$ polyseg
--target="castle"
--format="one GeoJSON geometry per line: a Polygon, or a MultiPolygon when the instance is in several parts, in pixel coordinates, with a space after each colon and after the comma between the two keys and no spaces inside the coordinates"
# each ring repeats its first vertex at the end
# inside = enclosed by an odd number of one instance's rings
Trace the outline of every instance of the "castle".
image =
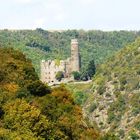
{"type": "Polygon", "coordinates": [[[59,82],[56,79],[56,75],[59,71],[63,72],[64,76],[64,79],[63,80],[67,79],[67,81],[70,80],[72,72],[76,71],[80,71],[80,58],[79,47],[77,39],[72,39],[71,42],[71,57],[66,59],[67,60],[60,60],[59,65],[58,63],[57,65],[55,60],[47,60],[49,61],[42,60],[41,63],[41,81],[45,83],[49,83],[47,84],[52,85],[54,84],[59,82]]]}

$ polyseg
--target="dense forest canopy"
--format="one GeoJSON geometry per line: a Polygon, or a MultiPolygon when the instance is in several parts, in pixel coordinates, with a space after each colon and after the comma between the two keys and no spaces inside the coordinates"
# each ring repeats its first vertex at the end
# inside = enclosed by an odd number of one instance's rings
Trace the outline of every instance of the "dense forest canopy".
{"type": "Polygon", "coordinates": [[[94,59],[96,64],[100,64],[104,62],[104,61],[118,50],[123,47],[127,44],[134,41],[140,34],[140,32],[130,31],[109,31],[111,32],[96,31],[72,30],[60,31],[62,32],[56,31],[53,32],[47,31],[39,28],[35,30],[3,30],[0,31],[0,46],[7,47],[13,47],[23,52],[26,56],[32,60],[33,64],[34,65],[37,72],[39,75],[40,69],[40,61],[43,59],[47,60],[50,59],[65,59],[70,56],[70,43],[71,39],[76,38],[78,39],[79,43],[81,56],[82,64],[83,71],[88,64],[91,59],[94,59]]]}

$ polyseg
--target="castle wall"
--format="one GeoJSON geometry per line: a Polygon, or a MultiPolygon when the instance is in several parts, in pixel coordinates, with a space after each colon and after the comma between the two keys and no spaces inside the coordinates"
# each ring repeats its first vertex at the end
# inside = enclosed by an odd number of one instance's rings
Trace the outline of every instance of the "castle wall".
{"type": "Polygon", "coordinates": [[[55,64],[55,61],[50,61],[52,60],[44,61],[44,59],[41,63],[41,81],[45,83],[52,83],[57,81],[55,77],[58,71],[61,71],[65,73],[66,69],[65,61],[61,60],[60,63],[60,65],[59,66],[55,64]]]}

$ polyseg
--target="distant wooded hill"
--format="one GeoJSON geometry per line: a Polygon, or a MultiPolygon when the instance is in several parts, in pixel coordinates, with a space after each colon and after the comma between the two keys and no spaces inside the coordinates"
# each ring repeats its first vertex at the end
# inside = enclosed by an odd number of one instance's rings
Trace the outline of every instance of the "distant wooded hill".
{"type": "Polygon", "coordinates": [[[0,33],[0,46],[9,47],[14,47],[14,48],[22,51],[27,57],[31,59],[35,68],[39,75],[40,69],[40,60],[44,59],[48,60],[49,59],[64,59],[70,56],[70,40],[73,38],[77,38],[79,42],[82,61],[82,69],[84,69],[87,65],[91,59],[94,59],[96,64],[99,64],[103,62],[118,50],[127,44],[134,41],[140,34],[140,32],[128,31],[114,31],[110,32],[96,31],[73,30],[69,30],[60,32],[55,31],[51,32],[40,29],[35,29],[37,30],[11,30],[13,31],[7,30],[1,30],[0,33]]]}

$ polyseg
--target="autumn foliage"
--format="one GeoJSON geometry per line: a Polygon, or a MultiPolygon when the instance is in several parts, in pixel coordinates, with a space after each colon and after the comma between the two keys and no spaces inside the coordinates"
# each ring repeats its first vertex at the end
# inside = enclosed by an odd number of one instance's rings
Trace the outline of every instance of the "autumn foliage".
{"type": "Polygon", "coordinates": [[[24,55],[18,51],[11,49],[4,49],[0,48],[0,139],[9,140],[62,140],[77,140],[96,139],[100,137],[99,132],[92,127],[88,126],[82,116],[82,112],[81,107],[76,104],[75,103],[70,92],[66,89],[64,85],[52,89],[40,81],[32,65],[30,60],[26,59],[24,55]]]}

